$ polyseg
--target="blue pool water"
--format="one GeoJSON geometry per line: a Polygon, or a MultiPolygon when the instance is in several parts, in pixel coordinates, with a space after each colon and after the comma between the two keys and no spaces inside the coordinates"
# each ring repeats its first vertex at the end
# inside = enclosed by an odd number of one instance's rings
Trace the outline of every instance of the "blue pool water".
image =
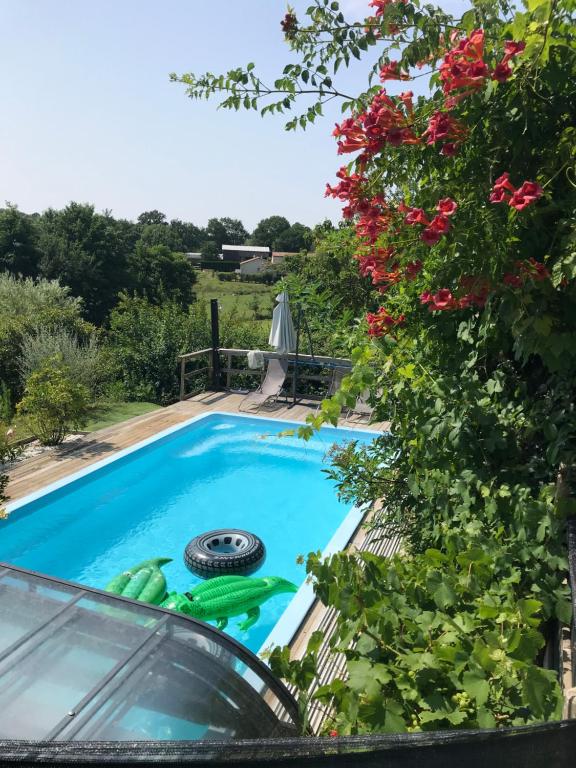
{"type": "MultiPolygon", "coordinates": [[[[267,549],[267,561],[253,576],[277,575],[301,585],[305,578],[305,567],[296,563],[298,555],[324,549],[349,512],[351,507],[338,501],[333,485],[321,470],[327,467],[326,453],[335,442],[341,444],[352,439],[368,443],[375,435],[364,431],[324,429],[307,443],[295,437],[278,437],[291,424],[266,419],[212,414],[197,420],[35,500],[14,508],[7,521],[0,522],[0,560],[58,577],[101,588],[118,573],[140,561],[154,557],[171,557],[174,561],[163,568],[170,591],[185,591],[200,581],[183,564],[183,551],[188,541],[197,534],[216,528],[242,528],[259,535],[267,549]]],[[[257,652],[294,595],[277,595],[262,606],[260,619],[249,631],[241,632],[237,625],[244,617],[231,619],[226,632],[257,652]]]]}

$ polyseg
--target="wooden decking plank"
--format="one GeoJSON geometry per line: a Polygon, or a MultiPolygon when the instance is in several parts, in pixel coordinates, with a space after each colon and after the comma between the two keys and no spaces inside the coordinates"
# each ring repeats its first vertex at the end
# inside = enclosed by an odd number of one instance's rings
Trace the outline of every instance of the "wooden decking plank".
{"type": "MultiPolygon", "coordinates": [[[[346,662],[344,654],[331,652],[330,644],[337,627],[338,612],[333,608],[328,608],[316,600],[316,603],[290,644],[292,658],[301,658],[306,653],[307,643],[313,631],[318,630],[324,632],[324,639],[318,651],[317,678],[307,693],[311,695],[320,687],[329,683],[338,678],[346,678],[346,662]]],[[[352,550],[368,552],[389,558],[400,549],[400,540],[396,537],[386,535],[385,528],[372,527],[368,529],[361,527],[348,547],[352,550]]],[[[318,734],[331,716],[330,709],[319,702],[313,702],[309,708],[309,727],[312,733],[318,734]]],[[[379,515],[377,510],[373,516],[379,515]]]]}

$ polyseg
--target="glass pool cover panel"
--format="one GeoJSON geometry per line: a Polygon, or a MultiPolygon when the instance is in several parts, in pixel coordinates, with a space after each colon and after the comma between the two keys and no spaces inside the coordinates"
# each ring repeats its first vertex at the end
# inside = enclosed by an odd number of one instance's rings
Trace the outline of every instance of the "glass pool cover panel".
{"type": "Polygon", "coordinates": [[[293,734],[296,715],[293,699],[262,662],[226,636],[207,625],[152,607],[0,564],[0,739],[63,740],[175,740],[256,738],[293,734]]]}

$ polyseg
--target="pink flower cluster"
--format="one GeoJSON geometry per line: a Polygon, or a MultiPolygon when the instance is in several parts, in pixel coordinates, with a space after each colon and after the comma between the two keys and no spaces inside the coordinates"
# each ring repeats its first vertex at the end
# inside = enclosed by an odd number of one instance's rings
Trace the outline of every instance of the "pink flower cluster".
{"type": "Polygon", "coordinates": [[[446,98],[446,106],[451,108],[459,101],[483,86],[486,80],[491,78],[499,82],[504,82],[513,74],[509,63],[512,58],[522,52],[526,46],[524,42],[506,41],[505,46],[505,53],[502,59],[492,71],[484,60],[484,30],[476,29],[468,36],[460,39],[460,33],[456,32],[451,34],[451,42],[456,45],[445,54],[440,69],[440,78],[446,98]]]}
{"type": "Polygon", "coordinates": [[[428,305],[429,311],[441,311],[461,309],[465,309],[474,306],[482,309],[486,303],[490,289],[489,283],[481,278],[466,277],[461,279],[460,291],[468,291],[457,297],[447,288],[440,289],[434,294],[427,291],[421,294],[420,298],[421,304],[428,305]]]}
{"type": "Polygon", "coordinates": [[[368,323],[368,332],[371,337],[379,337],[387,333],[395,327],[403,323],[405,319],[405,315],[401,315],[395,318],[383,307],[380,307],[376,313],[369,313],[365,316],[368,323]]]}
{"type": "Polygon", "coordinates": [[[439,141],[444,142],[440,151],[441,155],[452,156],[456,154],[458,146],[463,140],[467,134],[467,130],[463,124],[449,115],[447,112],[437,111],[431,117],[426,130],[423,135],[426,139],[427,144],[432,145],[439,141]]]}
{"type": "Polygon", "coordinates": [[[405,223],[412,226],[418,224],[423,225],[426,227],[421,234],[421,240],[430,246],[435,244],[440,240],[441,236],[449,231],[451,225],[450,218],[456,211],[458,206],[456,202],[450,198],[444,198],[438,202],[436,209],[438,213],[433,219],[429,219],[423,209],[404,206],[401,209],[406,212],[405,223]]]}
{"type": "MultiPolygon", "coordinates": [[[[385,10],[389,5],[394,4],[395,0],[372,0],[367,4],[371,7],[375,9],[375,18],[382,17],[384,14],[385,10]]],[[[405,4],[407,3],[407,0],[399,0],[400,3],[405,4]]]]}
{"type": "Polygon", "coordinates": [[[406,71],[401,69],[399,61],[390,61],[389,63],[381,67],[380,72],[380,78],[381,82],[385,82],[389,80],[398,80],[403,81],[412,79],[410,75],[406,71]]]}
{"type": "Polygon", "coordinates": [[[545,265],[531,258],[525,262],[520,260],[516,262],[517,273],[508,273],[503,276],[503,282],[510,287],[515,288],[522,287],[528,280],[532,280],[536,282],[540,282],[549,278],[550,274],[545,265]]]}
{"type": "Polygon", "coordinates": [[[359,264],[359,271],[363,276],[371,278],[373,285],[377,286],[380,293],[385,293],[389,287],[404,279],[409,280],[414,280],[424,266],[420,260],[415,260],[408,263],[402,269],[396,257],[396,250],[392,247],[383,248],[379,247],[372,247],[368,253],[357,253],[355,257],[359,264]]]}
{"type": "Polygon", "coordinates": [[[370,244],[375,243],[381,233],[388,230],[392,219],[392,214],[382,196],[375,196],[368,198],[363,196],[366,180],[362,174],[355,173],[350,174],[345,166],[336,173],[341,182],[334,186],[327,184],[325,195],[349,202],[343,209],[343,218],[350,219],[357,215],[356,230],[358,236],[370,244]]]}
{"type": "Polygon", "coordinates": [[[543,190],[541,186],[535,182],[529,181],[524,181],[520,187],[516,189],[510,181],[510,174],[506,171],[494,183],[489,199],[493,203],[499,203],[506,202],[512,207],[520,211],[538,199],[543,194],[543,190]]]}
{"type": "Polygon", "coordinates": [[[404,98],[399,99],[402,106],[387,95],[383,88],[373,99],[368,110],[357,115],[346,119],[334,128],[333,135],[338,138],[338,154],[344,154],[362,150],[366,159],[380,151],[386,143],[396,146],[404,144],[416,144],[421,143],[410,126],[411,118],[411,94],[403,94],[404,98]]]}

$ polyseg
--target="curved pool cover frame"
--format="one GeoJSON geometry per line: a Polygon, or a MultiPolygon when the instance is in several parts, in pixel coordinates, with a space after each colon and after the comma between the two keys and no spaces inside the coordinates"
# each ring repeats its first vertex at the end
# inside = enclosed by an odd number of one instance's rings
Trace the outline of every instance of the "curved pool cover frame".
{"type": "MultiPolygon", "coordinates": [[[[208,644],[212,640],[210,664],[222,662],[222,674],[216,682],[225,688],[222,712],[225,721],[230,714],[226,707],[237,696],[248,708],[248,729],[259,729],[275,738],[234,738],[221,741],[214,732],[209,739],[168,741],[146,740],[121,741],[61,740],[81,737],[83,726],[73,722],[108,686],[113,698],[113,670],[108,673],[92,697],[85,696],[69,722],[52,729],[51,740],[0,739],[0,765],[24,768],[43,765],[59,768],[74,766],[138,766],[142,768],[163,765],[186,766],[244,766],[248,768],[319,768],[331,766],[342,768],[549,768],[573,768],[576,764],[576,719],[508,729],[397,734],[326,738],[297,738],[284,735],[294,733],[298,725],[297,705],[287,690],[256,657],[237,643],[208,625],[167,611],[6,565],[0,564],[0,599],[7,596],[10,609],[10,587],[6,588],[7,580],[20,591],[21,603],[12,606],[21,617],[33,615],[34,603],[60,590],[60,607],[15,640],[11,637],[0,646],[0,668],[16,652],[16,661],[25,662],[31,654],[27,644],[42,645],[42,637],[56,637],[70,608],[82,612],[82,600],[98,605],[100,619],[113,625],[131,615],[132,626],[153,635],[163,634],[152,630],[169,626],[176,640],[189,635],[191,647],[185,650],[196,654],[195,659],[205,658],[208,644]],[[217,646],[225,650],[221,657],[213,650],[217,646]],[[48,625],[55,620],[57,625],[49,630],[48,625]]],[[[576,605],[576,517],[568,520],[568,550],[573,609],[576,605]]],[[[576,632],[576,611],[573,611],[572,633],[573,675],[576,632]]],[[[96,713],[108,706],[109,702],[105,697],[94,705],[96,713]]],[[[0,713],[0,728],[10,714],[3,707],[0,713]]],[[[143,652],[149,639],[140,642],[139,649],[143,652]]],[[[145,656],[140,663],[145,666],[149,659],[145,656]]]]}

